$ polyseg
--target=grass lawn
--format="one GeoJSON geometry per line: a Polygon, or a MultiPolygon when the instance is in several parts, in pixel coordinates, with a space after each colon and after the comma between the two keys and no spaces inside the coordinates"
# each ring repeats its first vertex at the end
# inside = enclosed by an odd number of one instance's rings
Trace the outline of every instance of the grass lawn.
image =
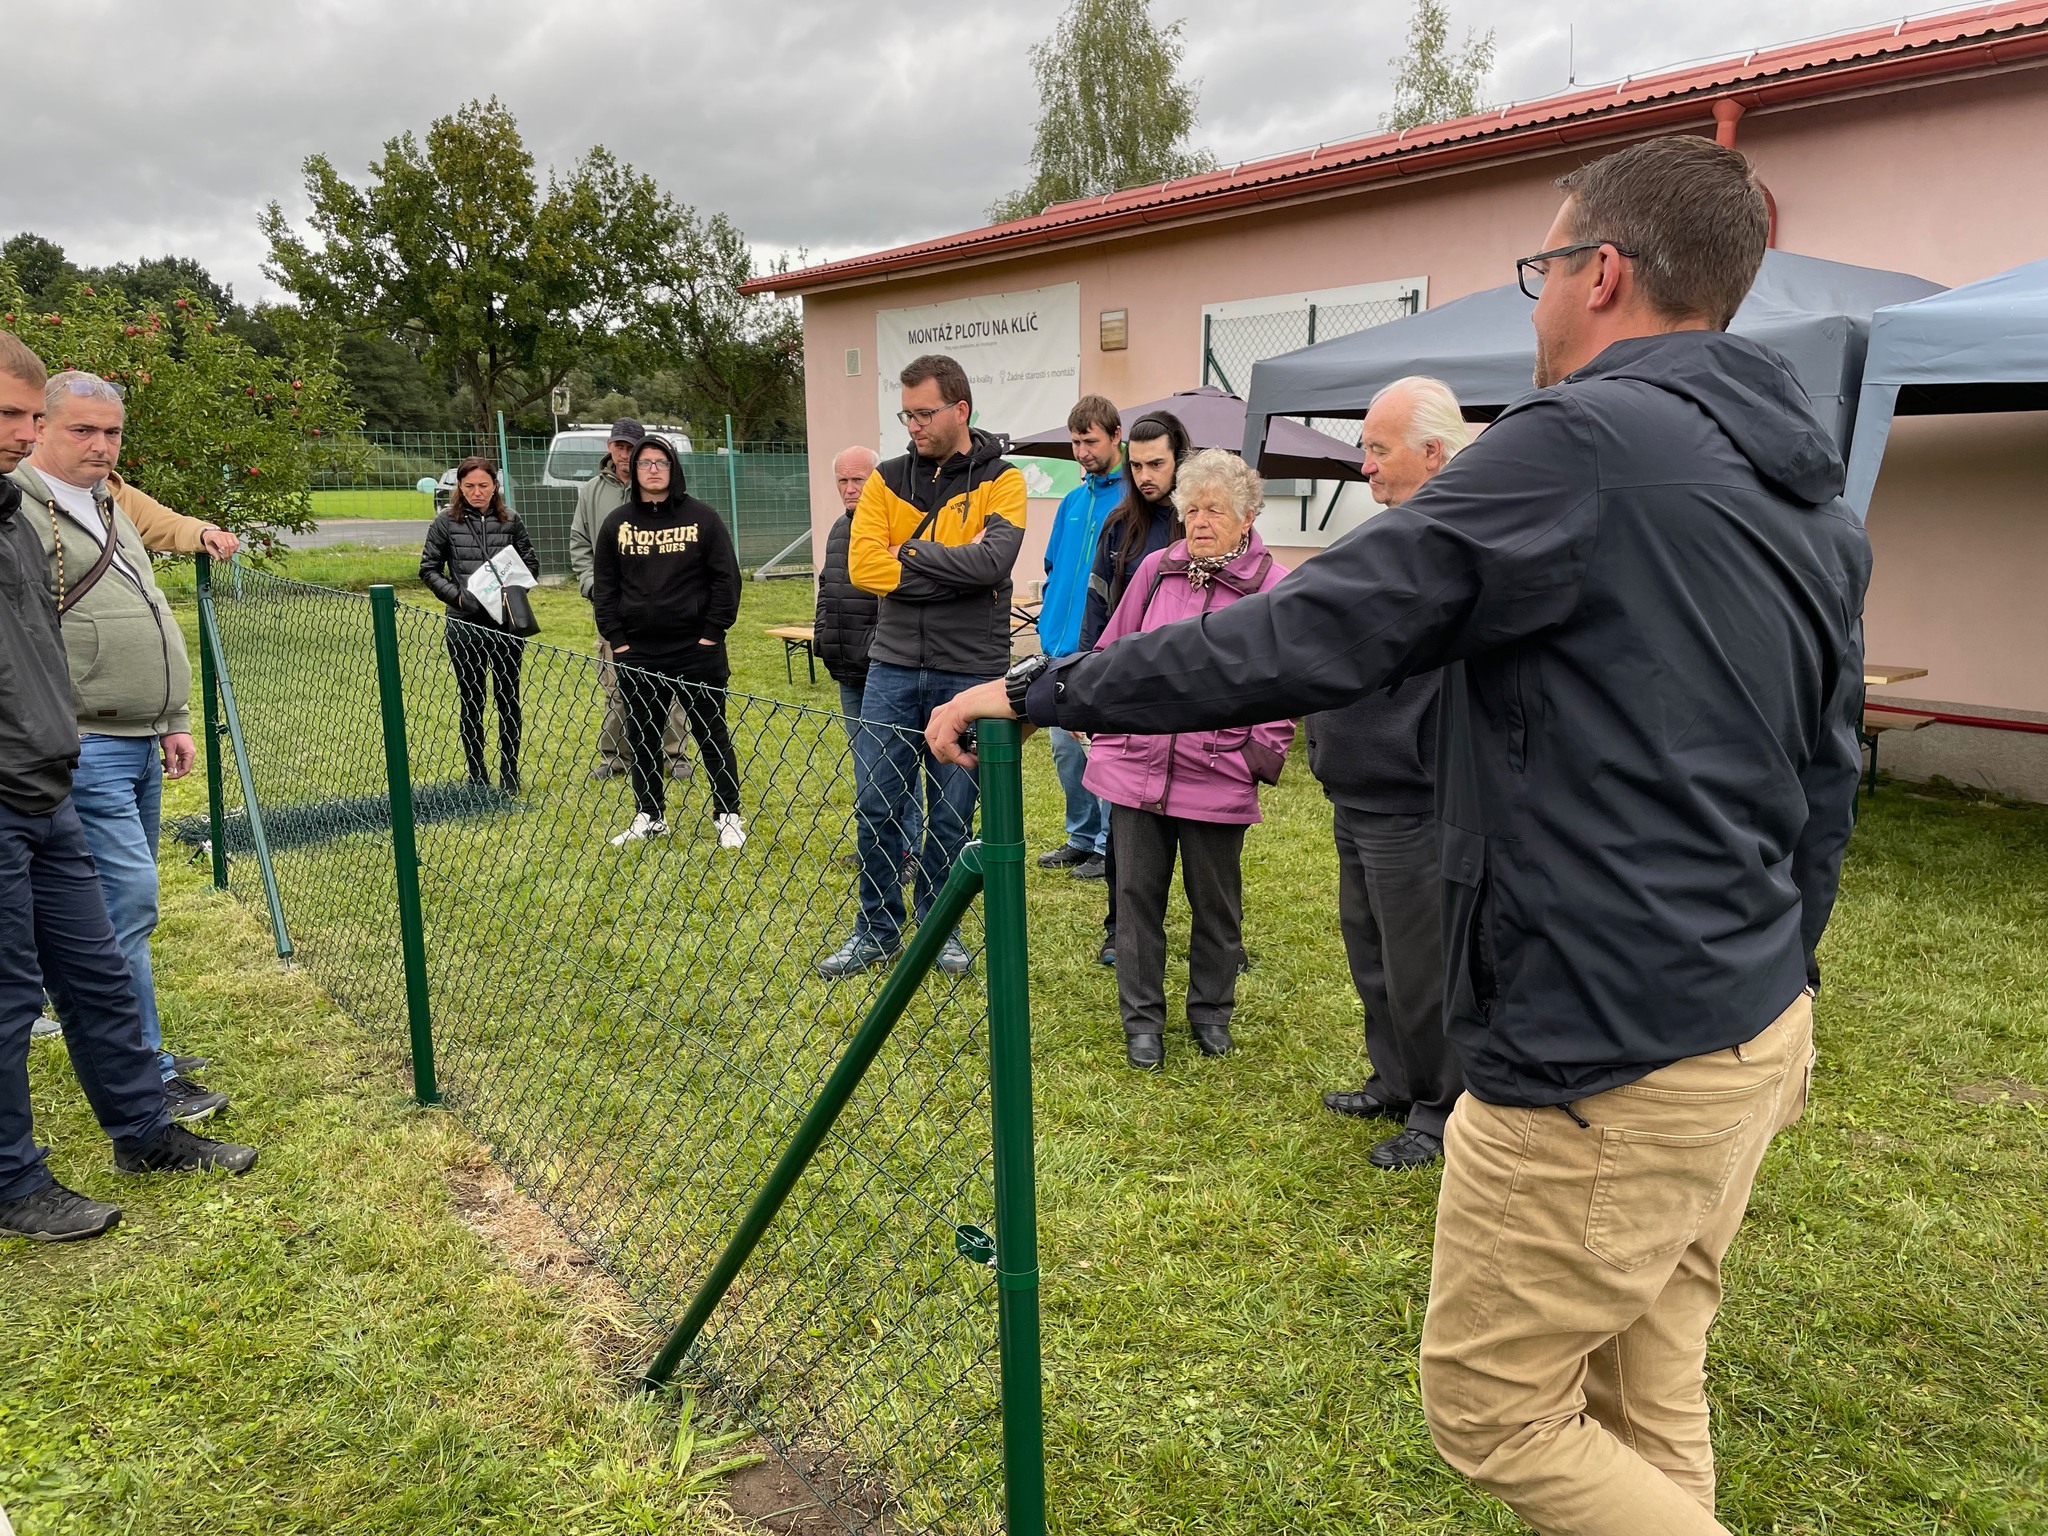
{"type": "Polygon", "coordinates": [[[311,492],[311,498],[316,519],[323,522],[336,519],[429,520],[434,514],[432,496],[412,489],[352,489],[311,492]]]}
{"type": "MultiPolygon", "coordinates": [[[[244,1181],[117,1181],[58,1051],[38,1046],[32,1065],[38,1123],[61,1177],[127,1206],[115,1238],[68,1249],[1,1248],[0,1498],[22,1532],[717,1532],[727,1515],[674,1470],[674,1409],[638,1403],[622,1387],[649,1338],[642,1314],[571,1259],[478,1213],[484,1167],[472,1126],[519,1151],[519,1124],[480,1098],[460,1116],[409,1108],[397,1029],[367,1034],[300,971],[279,968],[257,905],[221,898],[169,842],[158,980],[175,1045],[212,1054],[237,1106],[223,1127],[264,1146],[265,1162],[244,1181]]],[[[1363,1072],[1358,1016],[1337,937],[1327,809],[1298,756],[1247,844],[1247,939],[1255,964],[1240,990],[1237,1056],[1211,1063],[1174,1038],[1162,1079],[1124,1070],[1111,974],[1093,965],[1102,889],[1030,870],[1050,1488],[1061,1531],[1503,1533],[1520,1527],[1435,1460],[1413,1386],[1437,1177],[1377,1174],[1363,1152],[1387,1127],[1331,1118],[1318,1097],[1363,1072]]],[[[1865,807],[1826,951],[1814,1107],[1774,1146],[1735,1254],[1710,1366],[1725,1523],[1745,1533],[2048,1531],[2048,1227],[2038,1189],[2048,1122],[2048,816],[1889,786],[1865,807]]],[[[583,789],[541,755],[530,793],[559,816],[438,829],[421,841],[430,872],[518,837],[564,850],[619,799],[616,788],[583,789]]],[[[523,999],[553,988],[569,1068],[625,1046],[590,1026],[603,978],[552,969],[543,904],[446,909],[475,923],[527,916],[532,976],[506,982],[523,999]]],[[[805,616],[806,583],[750,584],[733,647],[736,690],[825,704],[759,627],[805,616]]],[[[582,931],[648,890],[689,890],[708,865],[681,834],[631,883],[595,892],[582,931]]],[[[356,552],[292,556],[291,573],[312,581],[409,580],[414,557],[356,552]]],[[[684,962],[630,982],[651,995],[709,998],[759,985],[752,967],[701,974],[684,962]]],[[[1025,748],[1032,849],[1059,837],[1059,796],[1042,741],[1025,748]]],[[[574,650],[591,641],[587,604],[559,587],[537,594],[545,640],[574,650]]],[[[503,1044],[482,1027],[450,1046],[452,1082],[490,1087],[503,1044]]],[[[763,796],[761,866],[838,887],[776,840],[763,796]]],[[[589,722],[529,703],[529,747],[589,722]]],[[[448,766],[446,721],[423,716],[414,756],[448,766]]],[[[438,658],[422,647],[407,687],[424,712],[438,658]]],[[[310,739],[304,762],[344,783],[346,757],[310,739]]],[[[502,878],[549,893],[561,872],[527,863],[502,878]]],[[[594,1246],[644,1260],[660,1252],[605,1231],[594,1246]]],[[[203,803],[198,777],[172,789],[172,815],[203,803]]],[[[564,1170],[540,1160],[522,1171],[557,1190],[564,1170]]],[[[785,882],[822,928],[823,897],[785,882]]],[[[628,1142],[628,1118],[585,1107],[628,1142]]],[[[335,669],[322,697],[361,692],[335,669]]],[[[644,954],[626,946],[611,970],[631,973],[644,954]]],[[[1185,957],[1183,911],[1168,983],[1185,957]]]]}

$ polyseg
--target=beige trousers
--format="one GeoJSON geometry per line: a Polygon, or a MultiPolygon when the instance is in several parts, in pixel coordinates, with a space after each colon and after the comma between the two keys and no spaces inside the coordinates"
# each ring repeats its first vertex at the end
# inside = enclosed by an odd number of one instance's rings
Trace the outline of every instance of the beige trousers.
{"type": "Polygon", "coordinates": [[[1505,1108],[1462,1096],[1449,1121],[1429,1302],[1420,1351],[1424,1411],[1440,1454],[1547,1536],[1706,1536],[1726,1530],[1714,1517],[1714,1473],[1704,1376],[1705,1342],[1721,1300],[1720,1267],[1744,1214],[1766,1145],[1804,1109],[1813,1059],[1811,999],[1804,995],[1745,1046],[1685,1060],[1574,1105],[1583,1128],[1562,1108],[1505,1108]]]}
{"type": "MultiPolygon", "coordinates": [[[[620,774],[627,772],[630,761],[617,677],[610,645],[600,637],[598,644],[600,663],[598,675],[605,702],[599,740],[599,750],[604,763],[620,774]]],[[[664,756],[674,777],[688,766],[688,721],[679,697],[671,704],[663,735],[664,756]]]]}

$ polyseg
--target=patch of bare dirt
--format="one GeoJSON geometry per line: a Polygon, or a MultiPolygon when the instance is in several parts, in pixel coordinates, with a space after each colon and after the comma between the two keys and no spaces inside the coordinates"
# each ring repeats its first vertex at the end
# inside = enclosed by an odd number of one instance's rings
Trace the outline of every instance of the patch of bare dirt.
{"type": "Polygon", "coordinates": [[[625,1291],[582,1249],[575,1245],[537,1204],[520,1192],[501,1168],[482,1157],[473,1165],[449,1169],[447,1177],[453,1203],[462,1221],[502,1255],[519,1280],[533,1291],[567,1296],[573,1304],[573,1341],[603,1376],[640,1370],[658,1341],[625,1291]]]}
{"type": "Polygon", "coordinates": [[[1960,1085],[1951,1090],[1951,1096],[1961,1102],[1980,1105],[2018,1104],[2048,1102],[2048,1092],[2007,1075],[1989,1082],[1960,1085]]]}
{"type": "Polygon", "coordinates": [[[841,1459],[831,1455],[820,1456],[813,1471],[814,1481],[837,1491],[835,1509],[824,1506],[806,1483],[760,1441],[733,1449],[759,1451],[766,1458],[760,1463],[727,1476],[718,1486],[718,1493],[744,1529],[773,1533],[777,1536],[845,1536],[849,1530],[867,1536],[886,1536],[896,1527],[889,1516],[886,1500],[848,1481],[841,1459]]]}

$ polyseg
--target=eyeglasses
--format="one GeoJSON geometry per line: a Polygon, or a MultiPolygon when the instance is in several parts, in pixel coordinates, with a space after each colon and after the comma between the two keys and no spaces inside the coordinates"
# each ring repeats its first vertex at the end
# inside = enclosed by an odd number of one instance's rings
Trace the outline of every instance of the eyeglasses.
{"type": "Polygon", "coordinates": [[[919,426],[928,425],[937,416],[953,409],[959,402],[936,408],[926,408],[902,410],[896,413],[896,419],[906,427],[914,423],[919,426]]]}
{"type": "Polygon", "coordinates": [[[1640,252],[1611,241],[1591,241],[1577,243],[1518,259],[1516,263],[1518,284],[1524,295],[1534,300],[1540,297],[1547,274],[1547,265],[1552,261],[1611,246],[1619,255],[1632,259],[1639,258],[1640,252]]]}
{"type": "Polygon", "coordinates": [[[117,403],[125,400],[125,389],[113,381],[81,373],[63,380],[63,389],[74,397],[109,399],[117,403]]]}
{"type": "Polygon", "coordinates": [[[644,473],[651,470],[657,470],[665,474],[670,472],[671,466],[665,455],[638,460],[637,468],[644,473]]]}

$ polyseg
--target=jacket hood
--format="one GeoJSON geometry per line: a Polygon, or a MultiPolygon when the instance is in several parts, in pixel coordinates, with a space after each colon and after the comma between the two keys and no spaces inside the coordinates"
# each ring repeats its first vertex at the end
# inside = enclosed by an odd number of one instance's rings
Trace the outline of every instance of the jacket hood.
{"type": "MultiPolygon", "coordinates": [[[[670,485],[665,500],[670,505],[680,504],[688,494],[686,477],[677,452],[666,439],[650,434],[635,450],[633,463],[637,465],[639,455],[649,448],[658,449],[669,461],[671,474],[670,485]]],[[[630,502],[637,502],[639,495],[636,471],[633,483],[627,484],[630,502]]]]}
{"type": "Polygon", "coordinates": [[[1820,506],[1841,494],[1846,476],[1842,457],[1788,363],[1779,354],[1747,338],[1716,331],[1682,331],[1618,341],[1565,382],[1623,378],[1650,384],[1689,401],[1713,421],[1766,481],[1803,503],[1820,506]]]}

